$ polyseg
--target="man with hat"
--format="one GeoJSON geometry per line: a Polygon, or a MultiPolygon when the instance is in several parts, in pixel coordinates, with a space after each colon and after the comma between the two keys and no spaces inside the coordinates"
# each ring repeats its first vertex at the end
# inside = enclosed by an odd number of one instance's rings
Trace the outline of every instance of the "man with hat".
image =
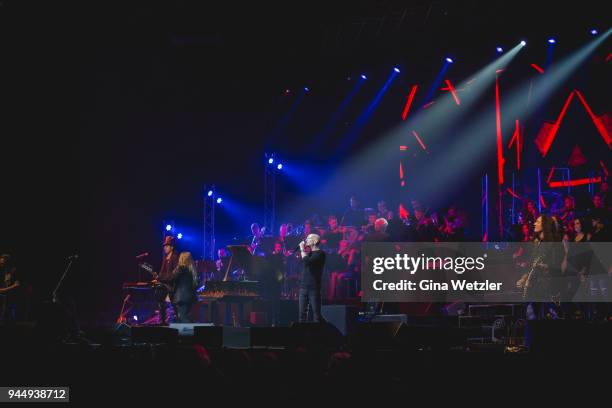
{"type": "Polygon", "coordinates": [[[155,280],[162,284],[157,289],[157,298],[159,310],[160,324],[167,324],[167,305],[170,301],[169,296],[169,289],[172,283],[173,272],[177,266],[179,257],[177,251],[174,237],[167,235],[162,243],[164,255],[159,273],[155,278],[155,280]]]}

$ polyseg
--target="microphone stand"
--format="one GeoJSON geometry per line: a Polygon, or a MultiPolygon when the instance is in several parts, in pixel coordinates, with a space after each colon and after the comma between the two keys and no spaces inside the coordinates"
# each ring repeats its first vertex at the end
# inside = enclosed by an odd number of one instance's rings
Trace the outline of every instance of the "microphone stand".
{"type": "Polygon", "coordinates": [[[64,272],[56,286],[52,294],[52,303],[57,303],[57,293],[67,274],[71,267],[74,261],[77,257],[72,256],[70,257],[69,258],[69,262],[64,272]]]}
{"type": "Polygon", "coordinates": [[[76,310],[69,311],[68,306],[59,301],[58,300],[58,292],[62,284],[73,264],[74,260],[78,258],[78,254],[68,257],[69,261],[63,273],[52,294],[52,304],[56,304],[63,309],[63,313],[67,315],[67,319],[69,319],[67,330],[68,332],[66,336],[62,340],[63,344],[70,340],[89,343],[89,340],[86,339],[80,329],[76,316],[76,310]]]}

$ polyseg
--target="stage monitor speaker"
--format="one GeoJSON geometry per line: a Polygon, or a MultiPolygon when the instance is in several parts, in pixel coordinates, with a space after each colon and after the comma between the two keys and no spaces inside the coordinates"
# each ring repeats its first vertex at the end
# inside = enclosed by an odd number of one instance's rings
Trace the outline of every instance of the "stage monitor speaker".
{"type": "Polygon", "coordinates": [[[250,328],[246,327],[229,327],[225,326],[227,327],[223,327],[223,346],[229,348],[246,348],[250,347],[250,328]]]}
{"type": "Polygon", "coordinates": [[[296,300],[282,300],[278,302],[278,315],[277,326],[284,326],[289,327],[293,322],[297,320],[299,312],[298,303],[296,300]]]}
{"type": "Polygon", "coordinates": [[[250,330],[250,343],[251,347],[286,347],[290,345],[290,327],[252,327],[250,330]]]}
{"type": "Polygon", "coordinates": [[[207,326],[209,327],[215,325],[212,323],[172,323],[168,326],[171,328],[177,329],[178,331],[179,336],[193,336],[194,334],[194,328],[197,326],[207,326]]]}
{"type": "Polygon", "coordinates": [[[221,348],[223,345],[223,327],[221,326],[208,325],[204,326],[198,325],[193,327],[194,333],[194,342],[210,348],[221,348]]]}
{"type": "Polygon", "coordinates": [[[610,344],[612,344],[612,322],[596,322],[580,320],[529,320],[527,328],[527,335],[529,342],[529,350],[533,353],[555,353],[560,355],[583,354],[592,353],[597,355],[603,352],[608,352],[610,344]]]}
{"type": "Polygon", "coordinates": [[[344,342],[344,338],[341,332],[336,327],[329,323],[324,322],[322,323],[293,323],[290,329],[290,346],[295,347],[319,348],[332,349],[340,347],[344,342]]]}
{"type": "Polygon", "coordinates": [[[381,350],[394,349],[396,346],[396,335],[404,323],[397,321],[389,321],[387,322],[377,322],[361,323],[356,325],[355,331],[349,334],[349,345],[355,349],[362,349],[381,350]]]}
{"type": "Polygon", "coordinates": [[[230,327],[228,326],[198,325],[194,327],[194,342],[209,348],[219,348],[223,347],[232,348],[248,348],[250,345],[250,328],[230,327]]]}
{"type": "Polygon", "coordinates": [[[133,343],[165,343],[169,344],[176,343],[178,339],[178,330],[168,327],[144,326],[135,326],[131,328],[131,337],[133,343]]]}
{"type": "Polygon", "coordinates": [[[325,320],[337,328],[343,336],[346,336],[353,328],[356,322],[359,311],[357,307],[345,305],[324,305],[322,308],[322,315],[325,320]]]}

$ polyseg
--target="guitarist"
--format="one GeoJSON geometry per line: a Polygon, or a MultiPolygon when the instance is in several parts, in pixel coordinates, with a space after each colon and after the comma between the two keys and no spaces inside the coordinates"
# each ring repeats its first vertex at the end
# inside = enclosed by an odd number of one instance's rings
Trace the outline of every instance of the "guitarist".
{"type": "Polygon", "coordinates": [[[167,319],[167,305],[170,301],[169,296],[173,278],[173,271],[177,268],[179,256],[176,249],[175,239],[171,236],[166,236],[162,245],[164,254],[159,274],[154,274],[154,283],[158,283],[160,284],[156,289],[156,298],[158,303],[160,320],[159,319],[160,324],[164,325],[168,324],[167,319]]]}

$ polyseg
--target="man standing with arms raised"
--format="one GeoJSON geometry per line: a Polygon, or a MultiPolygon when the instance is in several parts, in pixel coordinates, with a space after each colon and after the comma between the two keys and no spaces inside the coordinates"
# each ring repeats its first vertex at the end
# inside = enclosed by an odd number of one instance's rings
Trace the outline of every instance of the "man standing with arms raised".
{"type": "Polygon", "coordinates": [[[299,304],[299,322],[304,322],[308,321],[308,313],[309,305],[312,310],[312,321],[319,323],[322,321],[321,312],[321,280],[324,267],[326,254],[319,249],[320,240],[320,236],[316,234],[309,234],[305,241],[300,242],[299,246],[301,255],[304,265],[300,279],[299,304]]]}

